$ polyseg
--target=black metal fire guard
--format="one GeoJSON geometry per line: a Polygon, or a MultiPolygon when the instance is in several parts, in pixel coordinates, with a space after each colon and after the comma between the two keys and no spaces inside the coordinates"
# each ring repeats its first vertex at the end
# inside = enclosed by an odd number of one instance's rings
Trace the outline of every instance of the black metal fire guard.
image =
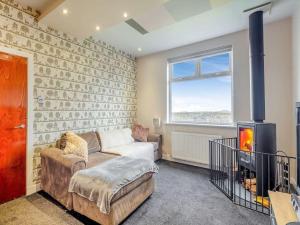
{"type": "Polygon", "coordinates": [[[234,203],[241,206],[266,214],[270,214],[270,204],[268,196],[264,191],[260,197],[256,191],[267,187],[268,190],[290,193],[291,191],[291,169],[295,170],[296,166],[296,158],[287,156],[284,152],[278,151],[274,154],[259,152],[246,152],[237,148],[237,138],[226,138],[209,141],[210,171],[210,181],[234,203]],[[249,167],[244,167],[242,160],[246,159],[240,156],[247,154],[248,156],[249,163],[254,165],[254,170],[249,167]],[[257,173],[257,168],[264,168],[262,172],[257,173]],[[257,178],[264,181],[258,184],[256,181],[257,178]],[[269,166],[263,166],[265,162],[269,166]],[[263,185],[258,188],[257,185],[263,185]],[[258,178],[257,176],[263,176],[258,178]]]}

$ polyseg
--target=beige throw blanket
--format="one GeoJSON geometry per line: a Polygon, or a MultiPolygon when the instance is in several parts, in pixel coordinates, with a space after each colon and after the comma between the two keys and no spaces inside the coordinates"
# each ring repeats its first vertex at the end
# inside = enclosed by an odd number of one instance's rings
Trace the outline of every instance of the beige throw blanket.
{"type": "Polygon", "coordinates": [[[154,162],[149,160],[143,159],[136,159],[128,157],[122,156],[107,161],[97,166],[90,168],[82,170],[76,172],[71,179],[69,187],[69,192],[73,192],[91,201],[96,202],[98,207],[102,213],[109,214],[110,210],[111,201],[116,193],[123,187],[139,178],[145,174],[149,172],[158,173],[158,168],[154,162]]]}

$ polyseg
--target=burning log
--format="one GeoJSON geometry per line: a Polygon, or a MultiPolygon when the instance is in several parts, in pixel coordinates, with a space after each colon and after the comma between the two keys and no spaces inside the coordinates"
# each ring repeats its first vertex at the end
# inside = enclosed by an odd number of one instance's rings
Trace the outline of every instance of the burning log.
{"type": "Polygon", "coordinates": [[[248,190],[253,193],[256,193],[256,178],[251,178],[253,179],[245,179],[243,185],[246,190],[248,190]]]}

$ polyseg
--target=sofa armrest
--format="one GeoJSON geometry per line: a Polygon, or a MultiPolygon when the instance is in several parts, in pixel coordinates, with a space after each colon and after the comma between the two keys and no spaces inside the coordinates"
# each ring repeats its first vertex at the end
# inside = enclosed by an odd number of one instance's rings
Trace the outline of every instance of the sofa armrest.
{"type": "Polygon", "coordinates": [[[147,140],[147,142],[159,142],[160,144],[162,137],[161,139],[162,135],[158,134],[149,134],[147,140]]]}
{"type": "Polygon", "coordinates": [[[160,134],[149,134],[147,140],[147,142],[154,142],[158,143],[158,148],[154,153],[154,160],[156,161],[162,158],[162,135],[160,134]]]}
{"type": "Polygon", "coordinates": [[[66,155],[63,154],[63,151],[57,148],[47,148],[41,151],[41,156],[42,158],[46,158],[50,160],[59,165],[59,166],[69,170],[72,174],[72,175],[77,171],[86,167],[86,163],[84,159],[78,156],[72,154],[66,155]]]}
{"type": "Polygon", "coordinates": [[[62,204],[68,209],[72,209],[72,198],[68,190],[70,180],[74,173],[79,170],[86,168],[86,164],[83,158],[73,155],[64,155],[61,149],[55,148],[48,148],[41,151],[41,188],[62,204]]]}

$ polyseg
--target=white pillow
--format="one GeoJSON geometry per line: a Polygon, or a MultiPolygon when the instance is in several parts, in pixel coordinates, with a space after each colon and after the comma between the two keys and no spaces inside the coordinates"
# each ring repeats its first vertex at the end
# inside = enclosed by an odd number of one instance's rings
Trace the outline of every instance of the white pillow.
{"type": "Polygon", "coordinates": [[[132,133],[131,129],[127,128],[124,129],[108,131],[98,131],[100,138],[101,142],[101,146],[103,150],[113,147],[118,146],[130,144],[134,142],[134,140],[131,135],[132,133]]]}

